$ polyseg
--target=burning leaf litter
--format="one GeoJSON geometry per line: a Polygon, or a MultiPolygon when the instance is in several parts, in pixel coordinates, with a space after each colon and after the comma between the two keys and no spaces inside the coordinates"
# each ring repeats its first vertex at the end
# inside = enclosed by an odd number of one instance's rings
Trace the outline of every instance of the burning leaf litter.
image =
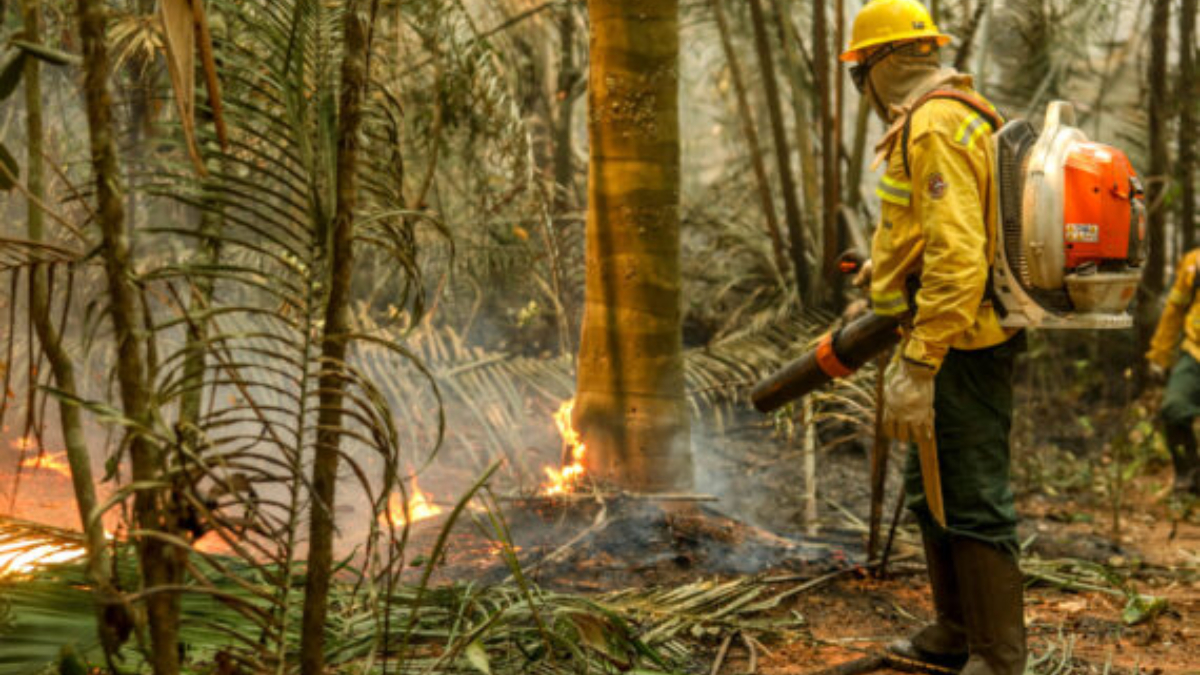
{"type": "Polygon", "coordinates": [[[562,438],[564,450],[563,454],[564,464],[560,470],[547,466],[544,470],[549,480],[542,487],[542,494],[547,495],[559,495],[574,492],[585,473],[584,459],[586,451],[586,447],[572,423],[572,415],[575,402],[574,398],[566,400],[552,416],[562,438]]]}
{"type": "Polygon", "coordinates": [[[390,495],[387,513],[380,516],[381,523],[387,525],[389,521],[393,527],[402,527],[408,523],[412,523],[431,518],[442,513],[443,509],[433,502],[433,498],[420,489],[415,473],[410,477],[411,483],[409,490],[410,496],[406,504],[399,492],[394,492],[390,495]]]}
{"type": "Polygon", "coordinates": [[[59,474],[69,478],[71,477],[71,470],[65,452],[57,453],[46,452],[39,455],[34,455],[28,456],[22,459],[19,466],[24,469],[43,470],[59,474]]]}

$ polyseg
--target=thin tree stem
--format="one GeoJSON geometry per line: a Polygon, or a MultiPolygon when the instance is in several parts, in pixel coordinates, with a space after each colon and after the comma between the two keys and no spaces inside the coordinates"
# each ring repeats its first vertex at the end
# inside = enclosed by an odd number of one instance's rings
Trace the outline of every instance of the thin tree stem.
{"type": "MultiPolygon", "coordinates": [[[[163,469],[161,450],[141,430],[152,425],[150,386],[143,345],[149,338],[142,332],[144,328],[129,235],[125,228],[125,213],[121,198],[121,178],[114,137],[113,108],[107,82],[110,66],[106,42],[106,10],[103,0],[77,0],[76,4],[83,55],[84,87],[93,171],[96,183],[97,221],[101,234],[101,254],[106,272],[109,297],[109,314],[112,320],[117,351],[116,372],[124,416],[134,424],[128,441],[133,481],[159,481],[163,469]]],[[[151,645],[150,661],[155,675],[177,675],[180,667],[178,636],[180,606],[178,593],[161,593],[147,599],[146,606],[151,645]]],[[[138,540],[143,585],[148,589],[179,585],[184,575],[180,551],[158,537],[143,537],[138,540]]],[[[141,530],[174,533],[173,498],[169,490],[138,490],[133,510],[141,530]]]]}
{"type": "Polygon", "coordinates": [[[748,101],[747,93],[740,65],[731,40],[729,25],[722,4],[722,0],[712,0],[712,5],[735,92],[739,113],[739,118],[748,149],[759,195],[761,206],[771,241],[777,270],[780,280],[786,282],[790,268],[771,193],[770,186],[755,124],[748,101]]]}
{"type": "Polygon", "coordinates": [[[321,373],[318,379],[319,397],[318,428],[312,478],[312,499],[309,534],[310,544],[303,611],[300,663],[302,675],[322,675],[325,671],[324,647],[329,595],[333,571],[334,512],[341,441],[342,409],[345,392],[345,362],[350,324],[350,309],[355,213],[357,208],[359,137],[366,84],[369,46],[366,21],[361,15],[360,0],[349,0],[344,11],[344,52],[341,69],[336,170],[336,201],[330,252],[330,289],[325,311],[321,373]]]}

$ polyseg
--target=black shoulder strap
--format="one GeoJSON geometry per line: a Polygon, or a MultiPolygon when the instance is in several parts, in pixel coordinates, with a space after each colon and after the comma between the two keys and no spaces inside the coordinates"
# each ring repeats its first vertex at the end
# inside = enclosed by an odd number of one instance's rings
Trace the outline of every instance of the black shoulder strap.
{"type": "Polygon", "coordinates": [[[908,148],[911,132],[911,125],[912,119],[918,109],[926,103],[935,99],[950,99],[960,102],[980,115],[992,128],[993,132],[999,130],[1002,125],[1002,119],[999,114],[979,98],[956,90],[933,90],[920,98],[911,106],[905,118],[902,134],[901,143],[903,166],[906,177],[911,180],[912,176],[909,160],[908,148]]]}

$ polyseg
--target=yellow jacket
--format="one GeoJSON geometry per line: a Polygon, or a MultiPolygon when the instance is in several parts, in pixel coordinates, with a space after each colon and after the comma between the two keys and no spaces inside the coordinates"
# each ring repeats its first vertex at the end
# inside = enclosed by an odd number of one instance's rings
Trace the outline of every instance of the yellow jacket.
{"type": "MultiPolygon", "coordinates": [[[[886,152],[887,168],[875,192],[882,200],[881,223],[873,237],[871,299],[875,313],[895,316],[910,311],[909,278],[920,282],[915,299],[916,311],[902,351],[905,358],[938,369],[949,348],[972,350],[994,346],[1007,340],[1014,332],[1000,327],[997,313],[985,294],[991,264],[994,258],[998,189],[994,174],[994,144],[991,127],[982,116],[960,101],[934,98],[923,104],[912,115],[908,149],[911,181],[905,172],[900,138],[886,152]]],[[[962,90],[977,97],[971,89],[962,90]]]]}
{"type": "Polygon", "coordinates": [[[1194,358],[1200,361],[1200,302],[1196,302],[1197,267],[1200,263],[1200,249],[1194,249],[1184,255],[1177,265],[1175,279],[1146,357],[1164,368],[1169,368],[1174,358],[1174,349],[1179,340],[1182,326],[1184,338],[1182,347],[1194,358]]]}

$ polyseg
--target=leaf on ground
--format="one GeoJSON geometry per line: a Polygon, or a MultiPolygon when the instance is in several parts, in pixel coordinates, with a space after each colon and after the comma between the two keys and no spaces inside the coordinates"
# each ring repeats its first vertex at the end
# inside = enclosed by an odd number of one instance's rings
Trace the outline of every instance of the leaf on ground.
{"type": "Polygon", "coordinates": [[[465,649],[464,654],[469,663],[477,670],[485,675],[491,675],[490,660],[486,651],[482,644],[477,640],[470,643],[465,649]]]}
{"type": "Polygon", "coordinates": [[[1140,595],[1132,595],[1122,612],[1122,619],[1125,624],[1131,626],[1137,625],[1154,619],[1167,609],[1168,603],[1166,599],[1161,597],[1140,595]]]}

